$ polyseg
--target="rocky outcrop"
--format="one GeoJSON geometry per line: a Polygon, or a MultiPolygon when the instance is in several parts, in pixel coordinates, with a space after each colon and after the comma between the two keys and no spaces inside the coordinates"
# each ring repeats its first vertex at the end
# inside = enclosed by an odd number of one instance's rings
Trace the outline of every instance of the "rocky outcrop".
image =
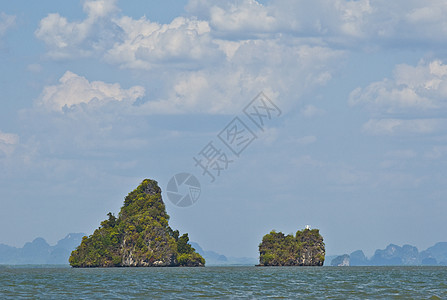
{"type": "Polygon", "coordinates": [[[332,266],[350,266],[350,256],[347,254],[339,256],[332,260],[331,265],[332,266]]]}
{"type": "Polygon", "coordinates": [[[263,237],[261,244],[259,245],[260,259],[259,266],[323,266],[325,255],[325,246],[323,242],[323,238],[319,233],[319,229],[305,229],[302,231],[297,231],[296,235],[285,235],[281,232],[277,232],[273,231],[263,237]]]}
{"type": "Polygon", "coordinates": [[[72,267],[162,267],[185,266],[204,266],[205,260],[188,243],[189,239],[187,233],[180,237],[177,230],[172,230],[168,223],[169,218],[161,197],[161,190],[155,180],[146,179],[133,191],[125,199],[124,204],[117,219],[112,213],[108,213],[109,219],[101,222],[101,226],[89,237],[84,237],[80,245],[72,253],[69,260],[72,267]]]}

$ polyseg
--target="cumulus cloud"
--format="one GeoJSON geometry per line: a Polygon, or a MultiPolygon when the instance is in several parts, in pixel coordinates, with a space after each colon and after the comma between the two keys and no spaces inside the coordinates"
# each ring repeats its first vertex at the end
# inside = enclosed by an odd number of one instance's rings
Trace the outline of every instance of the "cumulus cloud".
{"type": "Polygon", "coordinates": [[[442,112],[447,110],[447,66],[440,60],[427,61],[420,61],[417,67],[405,64],[396,65],[392,79],[387,78],[378,82],[374,82],[363,88],[358,88],[351,92],[349,99],[350,104],[367,108],[375,117],[364,124],[363,128],[367,133],[388,135],[413,133],[420,134],[438,132],[446,122],[445,119],[440,118],[442,112]]]}
{"type": "Polygon", "coordinates": [[[89,19],[94,19],[99,18],[106,17],[113,13],[117,11],[118,9],[116,6],[116,0],[88,0],[83,2],[83,9],[87,14],[89,19]]]}
{"type": "Polygon", "coordinates": [[[213,58],[216,58],[223,54],[218,52],[218,45],[213,43],[209,34],[210,28],[207,22],[194,19],[188,19],[180,17],[175,19],[169,24],[160,24],[149,21],[144,17],[138,20],[135,20],[129,17],[123,17],[115,21],[116,25],[124,31],[123,40],[115,44],[105,55],[106,60],[112,63],[116,63],[128,68],[143,69],[149,69],[156,65],[173,63],[176,65],[180,65],[184,64],[188,67],[196,67],[197,64],[201,65],[213,58]]]}
{"type": "Polygon", "coordinates": [[[89,103],[93,101],[99,104],[112,101],[128,101],[132,103],[137,99],[144,96],[145,90],[142,86],[135,86],[128,89],[122,89],[119,83],[110,84],[99,81],[95,81],[89,82],[86,78],[73,73],[68,70],[59,80],[59,84],[45,87],[37,102],[37,106],[46,108],[55,111],[62,111],[64,107],[70,108],[71,107],[83,103],[89,103]]]}
{"type": "MultiPolygon", "coordinates": [[[[361,45],[386,45],[397,39],[401,40],[444,43],[446,39],[445,25],[435,29],[434,24],[443,24],[442,12],[447,11],[447,5],[434,0],[430,1],[371,1],[319,0],[311,1],[279,0],[263,5],[254,0],[220,1],[190,0],[185,17],[180,17],[167,24],[159,24],[144,17],[137,19],[121,15],[114,0],[85,0],[82,7],[87,17],[81,21],[70,21],[58,14],[51,14],[41,20],[35,35],[47,44],[49,56],[57,59],[84,56],[95,56],[119,67],[159,73],[164,86],[155,99],[150,99],[142,106],[142,112],[159,113],[232,113],[239,109],[240,104],[264,89],[272,97],[288,100],[282,105],[288,105],[299,100],[300,96],[317,86],[322,86],[332,79],[333,73],[345,52],[338,47],[334,48],[333,43],[344,45],[344,50],[361,45]]],[[[351,96],[351,103],[369,103],[376,107],[382,105],[391,111],[405,107],[416,107],[426,109],[435,109],[441,104],[440,97],[444,95],[444,65],[438,61],[415,67],[402,65],[396,68],[394,80],[386,80],[355,91],[351,96]],[[408,78],[408,73],[418,73],[421,78],[408,78]],[[425,85],[419,84],[422,77],[425,85]]],[[[303,113],[307,116],[321,113],[310,106],[303,113]]]]}
{"type": "MultiPolygon", "coordinates": [[[[72,22],[57,14],[51,14],[42,19],[35,34],[48,45],[48,53],[52,58],[98,55],[108,62],[124,68],[150,70],[160,67],[175,67],[166,74],[160,74],[164,81],[165,89],[158,99],[152,99],[144,105],[143,111],[154,113],[181,113],[190,112],[223,113],[234,112],[239,102],[263,90],[267,90],[276,97],[285,99],[295,95],[295,101],[304,91],[326,84],[332,77],[332,72],[343,52],[327,46],[334,42],[338,43],[390,41],[394,39],[438,39],[439,43],[446,35],[442,26],[438,29],[430,28],[438,21],[442,23],[442,13],[447,6],[436,1],[398,1],[391,3],[384,1],[371,1],[318,0],[310,2],[282,0],[263,5],[254,0],[240,0],[228,2],[214,2],[203,0],[191,0],[187,7],[189,16],[176,18],[169,24],[159,24],[144,17],[136,19],[126,16],[119,16],[115,0],[85,0],[82,5],[87,18],[79,22],[72,22]],[[430,34],[421,35],[412,34],[430,29],[430,34]]],[[[349,99],[352,104],[363,103],[378,110],[393,113],[412,108],[432,110],[444,105],[446,67],[440,60],[415,66],[401,65],[396,68],[393,79],[374,83],[365,88],[355,90],[349,99]]],[[[321,113],[310,104],[302,114],[309,116],[321,113]]],[[[87,101],[74,100],[63,104],[69,105],[87,101]]],[[[42,99],[52,97],[45,94],[42,99]]],[[[51,100],[41,101],[58,103],[51,100]]]]}
{"type": "Polygon", "coordinates": [[[144,17],[136,20],[126,16],[119,17],[116,13],[118,9],[115,4],[116,0],[86,0],[83,5],[83,9],[87,16],[84,20],[77,22],[70,22],[64,17],[56,13],[50,14],[40,21],[39,27],[35,32],[36,37],[44,41],[48,48],[48,55],[55,59],[64,59],[77,57],[98,55],[111,63],[118,64],[123,67],[139,69],[150,69],[153,65],[170,63],[186,64],[190,61],[197,63],[206,61],[208,57],[215,57],[218,45],[213,43],[209,35],[210,29],[207,21],[199,21],[195,18],[176,18],[169,24],[159,24],[148,20],[144,17]]]}
{"type": "Polygon", "coordinates": [[[215,29],[218,35],[223,33],[238,32],[237,36],[248,36],[259,33],[273,33],[277,28],[277,19],[271,14],[272,10],[268,7],[264,6],[256,1],[252,0],[217,2],[212,2],[204,0],[191,0],[188,4],[186,9],[193,15],[198,15],[202,18],[208,19],[213,29],[215,29]]]}
{"type": "Polygon", "coordinates": [[[337,0],[319,0],[311,1],[279,0],[263,5],[253,0],[242,0],[222,2],[215,2],[204,0],[191,0],[186,8],[190,14],[197,15],[209,21],[216,35],[235,39],[250,36],[265,37],[274,34],[288,34],[300,37],[317,37],[325,43],[339,43],[355,47],[366,44],[387,46],[391,44],[396,46],[403,41],[410,43],[445,43],[447,34],[445,15],[447,11],[447,4],[440,0],[402,0],[392,1],[380,0],[376,1],[364,0],[355,1],[337,0]]]}
{"type": "Polygon", "coordinates": [[[149,68],[152,64],[178,60],[184,62],[190,59],[196,62],[221,55],[216,48],[228,41],[258,39],[271,39],[284,35],[290,38],[323,45],[335,43],[350,47],[388,45],[396,46],[400,44],[417,43],[424,45],[428,43],[445,43],[447,35],[447,22],[444,17],[447,13],[447,3],[440,0],[420,0],[374,1],[318,0],[312,1],[280,0],[263,5],[254,0],[222,1],[190,0],[186,8],[188,13],[188,17],[175,19],[169,24],[159,24],[143,18],[136,20],[126,16],[119,16],[115,0],[85,0],[82,5],[87,17],[79,22],[71,22],[59,14],[50,14],[41,21],[35,35],[48,46],[48,54],[54,58],[97,55],[104,57],[110,62],[133,68],[149,68]]]}
{"type": "MultiPolygon", "coordinates": [[[[204,1],[191,1],[189,8],[190,16],[177,18],[168,24],[159,24],[144,17],[136,19],[126,16],[119,16],[114,1],[100,1],[86,0],[83,7],[87,16],[82,22],[71,22],[58,14],[52,14],[42,19],[35,33],[37,37],[46,43],[49,55],[54,58],[64,58],[97,55],[107,62],[125,68],[159,72],[164,87],[157,99],[150,99],[141,108],[141,112],[152,113],[234,113],[246,102],[261,91],[265,91],[270,96],[285,102],[281,105],[290,105],[298,100],[303,93],[318,86],[325,85],[332,77],[332,73],[344,53],[314,42],[308,43],[298,38],[282,35],[283,31],[288,31],[285,25],[277,25],[285,20],[270,6],[264,6],[253,0],[235,1],[227,4],[204,1]],[[205,5],[210,15],[192,12],[205,5]],[[232,35],[239,36],[235,40],[232,35]]],[[[61,104],[56,104],[54,108],[59,109],[61,104]]]]}
{"type": "Polygon", "coordinates": [[[441,60],[436,60],[429,62],[422,61],[416,66],[412,66],[404,64],[396,66],[393,78],[372,83],[365,88],[358,88],[351,93],[349,102],[354,105],[361,104],[373,109],[378,109],[390,113],[397,113],[410,110],[436,110],[447,107],[447,101],[445,100],[447,96],[447,66],[441,60]]]}
{"type": "Polygon", "coordinates": [[[116,0],[88,0],[83,3],[83,9],[88,17],[80,22],[70,22],[64,17],[56,13],[50,14],[41,20],[38,28],[35,32],[36,37],[44,41],[48,48],[48,55],[53,58],[58,59],[75,57],[80,56],[89,56],[97,52],[103,52],[117,37],[119,30],[108,18],[111,14],[118,10],[115,4],[116,0]]]}
{"type": "Polygon", "coordinates": [[[19,136],[15,134],[9,133],[4,133],[0,130],[0,154],[9,155],[10,155],[14,152],[15,148],[19,142],[19,136]]]}
{"type": "Polygon", "coordinates": [[[241,43],[231,58],[230,63],[222,62],[212,67],[196,71],[167,74],[166,81],[172,87],[163,98],[145,103],[144,108],[150,113],[204,113],[219,114],[238,113],[258,92],[263,91],[283,109],[287,109],[298,101],[304,92],[327,83],[330,78],[337,60],[344,56],[342,51],[336,51],[323,47],[312,47],[305,45],[282,45],[280,41],[272,40],[262,41],[258,40],[245,43],[241,43]]]}
{"type": "MultiPolygon", "coordinates": [[[[345,52],[318,45],[311,45],[280,36],[266,39],[253,39],[233,41],[214,37],[209,22],[193,18],[177,18],[168,24],[158,24],[143,17],[137,20],[124,16],[110,19],[121,32],[111,47],[104,52],[105,61],[127,68],[152,71],[155,67],[164,86],[157,98],[150,99],[141,106],[140,113],[232,113],[240,111],[241,107],[262,90],[279,101],[284,108],[296,102],[305,91],[326,84],[332,77],[332,72],[345,52]]],[[[83,41],[92,27],[89,20],[97,20],[103,15],[89,12],[89,17],[81,23],[65,22],[58,16],[49,16],[42,21],[36,35],[41,38],[50,38],[47,42],[55,55],[74,54],[70,49],[78,48],[86,53],[92,50],[83,41]],[[67,34],[51,34],[51,26],[44,25],[52,18],[63,21],[55,30],[67,30],[67,34]],[[70,33],[76,35],[73,39],[69,38],[70,33]],[[84,34],[79,28],[87,28],[84,34]]],[[[39,102],[58,110],[62,107],[89,101],[94,95],[84,95],[82,99],[70,97],[65,100],[53,100],[64,98],[59,96],[56,87],[49,87],[43,93],[39,102]]],[[[62,79],[74,81],[72,77],[67,75],[62,79]]]]}
{"type": "Polygon", "coordinates": [[[215,30],[217,35],[224,35],[228,37],[238,38],[252,36],[264,37],[270,34],[282,33],[289,34],[302,34],[308,36],[323,36],[339,34],[360,36],[359,30],[363,17],[372,10],[369,1],[340,1],[318,0],[310,2],[290,0],[280,0],[263,5],[253,0],[243,0],[223,2],[214,2],[203,0],[191,0],[186,8],[191,14],[195,14],[209,20],[211,26],[215,30]]]}

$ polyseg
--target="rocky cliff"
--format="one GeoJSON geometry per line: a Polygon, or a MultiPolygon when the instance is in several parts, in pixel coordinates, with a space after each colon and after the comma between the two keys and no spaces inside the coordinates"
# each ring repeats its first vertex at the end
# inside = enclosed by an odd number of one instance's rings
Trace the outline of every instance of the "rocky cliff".
{"type": "Polygon", "coordinates": [[[260,259],[259,266],[322,266],[325,258],[325,246],[323,242],[323,238],[320,234],[318,229],[309,230],[308,228],[302,231],[297,231],[296,235],[285,235],[281,232],[277,232],[273,231],[263,237],[261,244],[259,245],[260,259]]]}
{"type": "Polygon", "coordinates": [[[204,266],[205,260],[190,246],[188,235],[184,234],[180,238],[177,230],[172,230],[168,223],[169,218],[162,200],[161,191],[156,181],[146,179],[133,191],[127,196],[117,218],[109,212],[108,219],[102,222],[100,227],[89,237],[83,237],[81,244],[72,253],[69,259],[71,266],[76,267],[141,267],[164,266],[204,266]]]}

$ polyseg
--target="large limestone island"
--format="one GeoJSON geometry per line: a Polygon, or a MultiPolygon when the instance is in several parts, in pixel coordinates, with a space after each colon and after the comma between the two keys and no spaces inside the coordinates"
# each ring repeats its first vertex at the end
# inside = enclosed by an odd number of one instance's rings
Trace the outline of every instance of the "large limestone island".
{"type": "Polygon", "coordinates": [[[281,232],[272,231],[264,236],[260,245],[259,244],[260,260],[260,264],[257,266],[322,266],[325,258],[325,246],[323,242],[323,238],[320,234],[318,229],[311,229],[307,228],[302,231],[297,231],[295,237],[291,234],[286,236],[281,232]]]}
{"type": "Polygon", "coordinates": [[[84,236],[81,243],[71,254],[69,262],[72,267],[156,267],[167,266],[171,267],[178,266],[204,266],[205,262],[204,258],[195,251],[188,242],[188,234],[184,234],[179,238],[179,230],[172,230],[168,223],[169,217],[166,211],[161,195],[161,190],[156,181],[146,179],[133,191],[127,195],[117,219],[112,213],[108,214],[109,218],[101,223],[100,227],[89,237],[84,236]]]}

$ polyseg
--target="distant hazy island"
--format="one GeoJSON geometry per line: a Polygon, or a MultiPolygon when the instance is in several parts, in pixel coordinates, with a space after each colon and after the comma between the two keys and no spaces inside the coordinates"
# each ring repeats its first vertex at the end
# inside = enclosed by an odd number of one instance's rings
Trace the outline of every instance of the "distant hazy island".
{"type": "Polygon", "coordinates": [[[323,242],[323,238],[320,234],[318,229],[311,229],[307,228],[302,231],[297,231],[295,237],[291,234],[285,235],[281,232],[272,231],[264,236],[260,245],[259,244],[260,259],[259,266],[322,266],[325,258],[325,246],[323,242]]]}
{"type": "Polygon", "coordinates": [[[161,190],[156,181],[146,179],[133,191],[128,194],[117,218],[109,212],[109,218],[101,223],[91,236],[83,238],[81,243],[72,253],[69,259],[70,265],[74,267],[132,267],[189,266],[196,267],[205,265],[205,260],[189,243],[188,234],[179,235],[179,231],[171,229],[168,223],[169,217],[166,211],[161,195],[161,190]]]}
{"type": "Polygon", "coordinates": [[[331,266],[406,266],[422,266],[420,265],[434,266],[438,265],[443,266],[447,266],[447,242],[440,242],[422,251],[420,253],[416,247],[408,244],[401,247],[394,244],[390,244],[384,249],[377,249],[372,257],[367,258],[362,250],[355,251],[350,254],[346,254],[335,257],[331,262],[331,266]]]}
{"type": "MultiPolygon", "coordinates": [[[[71,252],[79,246],[86,233],[70,233],[60,240],[54,245],[49,245],[45,239],[41,237],[35,238],[33,241],[25,243],[23,247],[19,248],[3,244],[0,244],[0,267],[3,265],[67,265],[71,252]]],[[[233,266],[237,265],[246,266],[252,266],[258,263],[258,258],[252,257],[235,257],[227,256],[211,250],[204,250],[198,243],[192,242],[188,242],[205,260],[207,266],[233,266]]]]}
{"type": "Polygon", "coordinates": [[[30,242],[25,243],[24,247],[18,248],[0,243],[0,264],[11,265],[23,265],[32,264],[37,265],[52,264],[57,265],[68,264],[68,258],[75,247],[81,242],[82,238],[85,234],[83,233],[70,233],[60,240],[55,245],[50,246],[45,239],[39,237],[30,242]]]}

